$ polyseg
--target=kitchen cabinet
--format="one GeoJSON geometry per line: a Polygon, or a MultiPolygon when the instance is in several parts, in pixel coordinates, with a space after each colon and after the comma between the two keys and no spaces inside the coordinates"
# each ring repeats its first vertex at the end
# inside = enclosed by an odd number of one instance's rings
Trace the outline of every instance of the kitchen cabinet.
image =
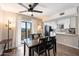
{"type": "Polygon", "coordinates": [[[70,20],[70,28],[76,28],[76,17],[71,17],[70,20]]]}

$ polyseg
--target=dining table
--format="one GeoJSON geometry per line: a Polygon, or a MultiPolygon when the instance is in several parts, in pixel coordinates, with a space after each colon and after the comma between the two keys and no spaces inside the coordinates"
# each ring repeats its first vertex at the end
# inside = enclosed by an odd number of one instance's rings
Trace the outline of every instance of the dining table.
{"type": "MultiPolygon", "coordinates": [[[[34,51],[33,51],[33,48],[38,47],[41,44],[41,40],[40,40],[41,38],[45,38],[45,37],[41,37],[37,39],[27,38],[26,40],[24,40],[24,57],[26,55],[26,45],[28,47],[28,51],[30,52],[28,54],[29,56],[34,56],[34,51]]],[[[55,48],[56,48],[56,45],[55,45],[55,48]]],[[[55,43],[56,44],[56,43],[55,43]]],[[[56,49],[55,50],[56,50],[56,49]]]]}

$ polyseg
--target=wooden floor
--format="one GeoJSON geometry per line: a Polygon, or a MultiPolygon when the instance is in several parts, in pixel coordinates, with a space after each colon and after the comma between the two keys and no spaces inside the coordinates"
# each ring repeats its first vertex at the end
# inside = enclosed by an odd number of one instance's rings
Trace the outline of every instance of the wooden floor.
{"type": "MultiPolygon", "coordinates": [[[[57,45],[57,56],[79,56],[79,49],[72,48],[64,45],[58,44],[57,45]]],[[[12,50],[12,52],[3,54],[6,56],[23,56],[23,46],[22,46],[20,47],[19,47],[15,49],[12,50]]],[[[49,51],[51,52],[50,55],[53,56],[53,50],[49,51]]],[[[35,55],[37,56],[36,53],[35,55]]],[[[26,53],[27,53],[27,52],[26,51],[26,53]]]]}
{"type": "Polygon", "coordinates": [[[77,49],[63,45],[59,44],[57,44],[57,56],[79,56],[79,49],[77,49]]]}

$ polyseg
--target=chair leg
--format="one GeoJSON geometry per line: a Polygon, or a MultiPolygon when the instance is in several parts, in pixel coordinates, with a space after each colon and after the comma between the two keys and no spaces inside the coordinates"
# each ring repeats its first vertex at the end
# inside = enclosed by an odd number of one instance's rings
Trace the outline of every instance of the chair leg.
{"type": "Polygon", "coordinates": [[[40,54],[37,55],[40,56],[40,54]]]}
{"type": "Polygon", "coordinates": [[[54,56],[56,56],[56,52],[55,48],[53,48],[53,52],[54,56]]]}
{"type": "Polygon", "coordinates": [[[32,56],[34,56],[34,50],[32,48],[32,56]]]}
{"type": "Polygon", "coordinates": [[[45,50],[45,56],[47,56],[47,52],[45,50]]]}
{"type": "Polygon", "coordinates": [[[48,56],[50,56],[50,51],[48,49],[48,56]]]}

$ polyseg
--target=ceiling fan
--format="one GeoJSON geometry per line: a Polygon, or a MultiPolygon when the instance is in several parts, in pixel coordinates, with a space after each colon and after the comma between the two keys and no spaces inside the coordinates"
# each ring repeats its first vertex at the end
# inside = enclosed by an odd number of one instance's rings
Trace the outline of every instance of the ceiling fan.
{"type": "Polygon", "coordinates": [[[35,10],[33,9],[40,3],[37,3],[29,4],[28,7],[26,6],[22,3],[17,3],[28,10],[21,11],[18,13],[28,12],[32,12],[43,13],[43,11],[35,10]]]}

